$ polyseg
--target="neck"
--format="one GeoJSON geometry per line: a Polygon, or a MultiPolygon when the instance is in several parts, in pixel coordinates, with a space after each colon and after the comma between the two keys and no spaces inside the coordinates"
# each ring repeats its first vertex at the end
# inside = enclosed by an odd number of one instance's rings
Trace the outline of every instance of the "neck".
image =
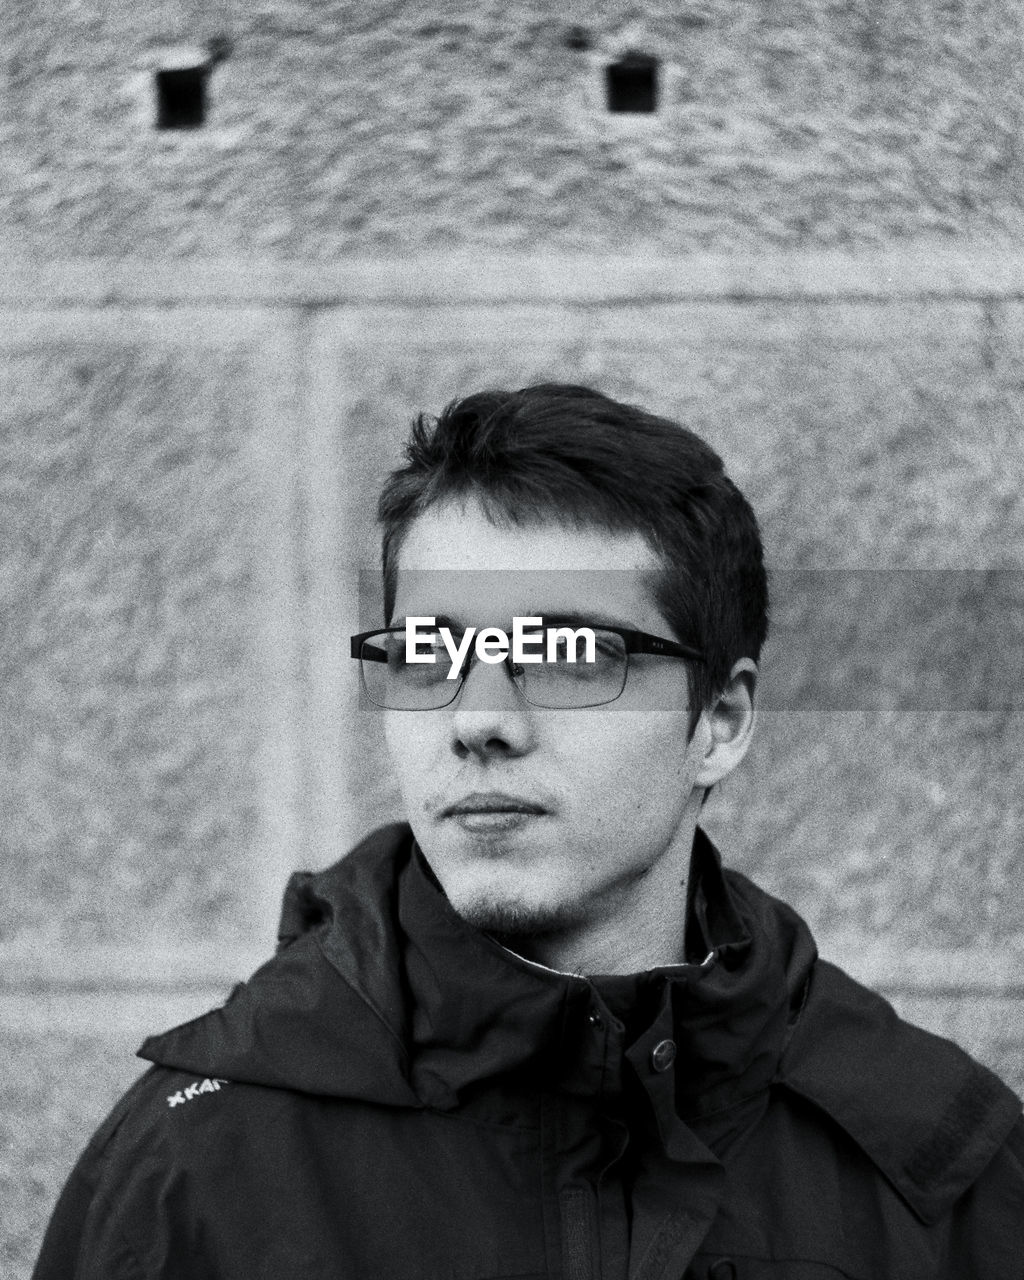
{"type": "Polygon", "coordinates": [[[628,974],[685,961],[685,911],[691,842],[673,848],[641,877],[615,887],[586,920],[540,936],[501,938],[503,944],[524,958],[561,972],[581,974],[628,974]]]}

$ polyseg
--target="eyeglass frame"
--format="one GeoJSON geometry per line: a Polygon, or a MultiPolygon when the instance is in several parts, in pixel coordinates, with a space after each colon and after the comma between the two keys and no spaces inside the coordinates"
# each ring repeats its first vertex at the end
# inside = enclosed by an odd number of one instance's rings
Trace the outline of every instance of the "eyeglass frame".
{"type": "MultiPolygon", "coordinates": [[[[622,687],[614,697],[597,703],[585,703],[577,706],[551,707],[531,701],[524,687],[515,682],[527,672],[524,666],[513,661],[511,651],[500,663],[508,669],[509,677],[523,698],[529,705],[551,710],[580,710],[595,706],[609,705],[622,696],[629,678],[629,654],[649,654],[683,659],[696,662],[706,662],[706,655],[703,650],[642,631],[597,622],[591,623],[574,623],[578,628],[589,627],[594,630],[614,633],[623,640],[626,661],[622,687]]],[[[372,704],[382,710],[432,711],[443,709],[453,703],[460,693],[476,658],[476,654],[468,654],[462,670],[452,683],[453,691],[450,698],[436,706],[411,708],[388,708],[374,701],[367,688],[362,666],[363,661],[387,661],[386,657],[382,659],[365,658],[361,651],[364,642],[376,635],[405,633],[406,627],[384,627],[350,636],[350,657],[359,661],[362,686],[372,704]]]]}

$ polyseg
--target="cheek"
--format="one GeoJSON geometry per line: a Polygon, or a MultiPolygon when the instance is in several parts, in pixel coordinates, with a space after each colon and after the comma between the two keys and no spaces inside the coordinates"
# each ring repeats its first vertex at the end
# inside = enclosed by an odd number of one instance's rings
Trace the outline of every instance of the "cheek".
{"type": "Polygon", "coordinates": [[[644,732],[633,737],[620,769],[618,785],[626,795],[631,829],[646,832],[649,839],[659,844],[672,838],[693,795],[696,776],[694,752],[686,737],[687,723],[684,717],[656,711],[645,721],[644,732]]]}
{"type": "Polygon", "coordinates": [[[616,787],[620,794],[628,790],[643,807],[643,798],[653,788],[686,780],[693,770],[691,744],[687,743],[688,722],[685,713],[653,711],[647,714],[621,711],[610,711],[603,717],[582,725],[561,743],[567,759],[574,759],[574,770],[581,779],[589,780],[591,792],[601,784],[616,787]]]}
{"type": "Polygon", "coordinates": [[[428,721],[427,713],[385,712],[384,735],[387,749],[401,789],[405,792],[416,790],[430,773],[436,754],[436,729],[428,721]]]}

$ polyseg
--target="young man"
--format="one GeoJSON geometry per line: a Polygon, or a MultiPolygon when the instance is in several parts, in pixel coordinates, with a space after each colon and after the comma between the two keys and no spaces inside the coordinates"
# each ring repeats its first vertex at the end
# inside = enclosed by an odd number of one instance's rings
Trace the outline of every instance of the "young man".
{"type": "Polygon", "coordinates": [[[1016,1096],[953,1045],[901,1023],[886,1003],[822,961],[798,915],[722,865],[697,823],[704,796],[742,760],[753,728],[758,659],[767,628],[767,589],[757,522],[712,449],[681,427],[577,386],[542,386],[473,396],[415,427],[405,467],[391,475],[382,497],[386,625],[352,640],[366,696],[380,708],[410,824],[382,829],[331,869],[294,877],[285,902],[281,951],[220,1009],[146,1043],[141,1054],[155,1063],[102,1126],[71,1177],[44,1244],[36,1280],[249,1280],[253,1278],[673,1280],[886,1280],[1024,1276],[1024,1135],[1016,1096]]]}

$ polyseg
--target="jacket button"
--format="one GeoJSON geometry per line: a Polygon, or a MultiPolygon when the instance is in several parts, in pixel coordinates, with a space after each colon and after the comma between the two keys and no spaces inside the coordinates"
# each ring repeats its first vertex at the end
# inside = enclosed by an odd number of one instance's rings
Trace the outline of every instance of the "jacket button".
{"type": "Polygon", "coordinates": [[[675,1042],[669,1038],[659,1042],[653,1049],[650,1056],[651,1065],[656,1072],[664,1072],[671,1067],[675,1059],[677,1050],[675,1042]]]}
{"type": "Polygon", "coordinates": [[[735,1263],[730,1258],[720,1258],[711,1265],[707,1273],[708,1280],[736,1280],[737,1274],[735,1263]]]}

